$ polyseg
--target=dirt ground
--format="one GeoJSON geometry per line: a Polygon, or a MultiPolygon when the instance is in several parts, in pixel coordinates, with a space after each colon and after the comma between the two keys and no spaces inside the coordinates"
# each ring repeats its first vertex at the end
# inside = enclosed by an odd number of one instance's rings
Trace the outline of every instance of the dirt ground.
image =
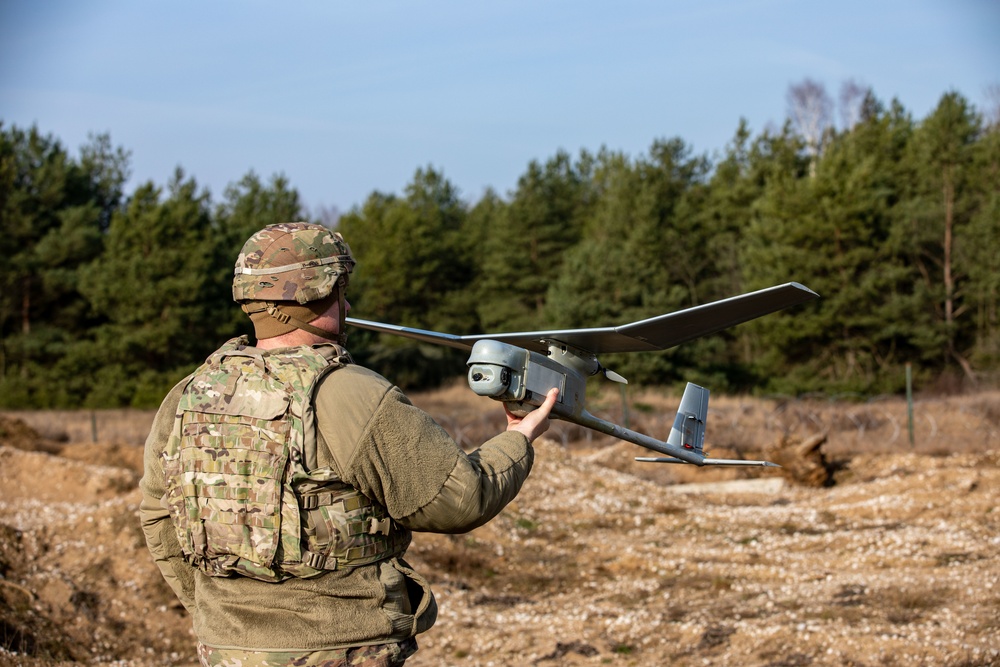
{"type": "MultiPolygon", "coordinates": [[[[441,610],[436,626],[422,637],[413,667],[512,665],[753,665],[789,667],[812,665],[1000,665],[1000,396],[993,394],[923,404],[920,411],[921,441],[907,443],[905,404],[855,405],[722,401],[710,413],[709,438],[724,455],[754,455],[751,440],[760,443],[758,455],[781,453],[764,445],[779,438],[794,445],[822,431],[824,480],[792,479],[785,470],[744,469],[719,471],[633,462],[644,451],[613,440],[576,440],[559,427],[537,444],[536,467],[518,498],[493,522],[464,536],[417,535],[407,559],[431,578],[441,610]]],[[[137,517],[142,448],[132,441],[76,442],[53,424],[53,415],[0,415],[0,665],[196,665],[188,619],[146,553],[137,517]]],[[[469,437],[495,426],[490,417],[440,419],[469,437]]]]}

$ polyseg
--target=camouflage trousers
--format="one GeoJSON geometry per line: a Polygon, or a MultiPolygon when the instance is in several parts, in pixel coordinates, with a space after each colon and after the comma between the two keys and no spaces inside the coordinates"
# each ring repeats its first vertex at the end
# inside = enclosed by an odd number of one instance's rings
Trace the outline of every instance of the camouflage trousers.
{"type": "Polygon", "coordinates": [[[417,650],[416,640],[412,638],[399,643],[386,644],[302,653],[294,652],[266,652],[244,651],[212,648],[199,643],[198,650],[200,662],[203,667],[401,667],[417,650]]]}

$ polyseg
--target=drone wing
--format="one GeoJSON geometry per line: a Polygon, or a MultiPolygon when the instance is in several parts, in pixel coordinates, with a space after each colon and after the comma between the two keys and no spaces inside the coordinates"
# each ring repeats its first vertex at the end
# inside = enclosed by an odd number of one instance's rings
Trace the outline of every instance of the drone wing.
{"type": "Polygon", "coordinates": [[[396,335],[421,341],[461,349],[471,349],[478,337],[463,335],[456,335],[402,326],[370,321],[347,317],[346,322],[350,325],[363,329],[396,335]]]}
{"type": "Polygon", "coordinates": [[[818,294],[798,283],[793,282],[733,297],[616,327],[466,335],[456,335],[348,318],[347,323],[360,328],[397,335],[431,343],[462,349],[471,349],[477,340],[487,339],[501,341],[527,349],[545,353],[549,347],[546,341],[556,341],[593,353],[630,352],[664,350],[696,338],[712,334],[743,322],[817,298],[818,294]]]}

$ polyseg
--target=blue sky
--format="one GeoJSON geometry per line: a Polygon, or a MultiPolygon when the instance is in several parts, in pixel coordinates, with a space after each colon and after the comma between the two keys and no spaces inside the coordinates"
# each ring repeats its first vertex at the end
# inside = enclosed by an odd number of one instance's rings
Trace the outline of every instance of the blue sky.
{"type": "Polygon", "coordinates": [[[884,102],[896,97],[918,120],[930,113],[943,93],[956,89],[982,110],[989,102],[987,87],[1000,84],[1000,2],[993,0],[843,0],[829,3],[800,0],[605,1],[332,1],[266,2],[262,0],[0,0],[0,118],[6,126],[36,124],[75,152],[91,133],[103,132],[132,153],[132,186],[148,180],[164,186],[179,164],[219,201],[224,188],[252,169],[264,178],[282,172],[299,191],[310,212],[326,206],[348,211],[375,190],[400,194],[418,167],[435,166],[472,202],[489,186],[506,195],[532,160],[545,161],[561,148],[574,153],[606,147],[638,157],[658,138],[681,137],[699,154],[722,151],[744,116],[755,134],[785,120],[787,87],[808,77],[825,84],[834,99],[846,79],[871,87],[884,102]]]}

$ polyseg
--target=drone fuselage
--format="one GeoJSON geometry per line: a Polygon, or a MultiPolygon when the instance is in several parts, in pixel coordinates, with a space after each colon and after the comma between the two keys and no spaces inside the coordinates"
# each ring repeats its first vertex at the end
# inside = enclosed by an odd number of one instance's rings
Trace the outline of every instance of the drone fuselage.
{"type": "Polygon", "coordinates": [[[707,416],[708,390],[689,383],[670,435],[665,442],[594,416],[585,407],[586,378],[566,361],[572,350],[558,343],[550,344],[559,350],[559,362],[543,354],[497,341],[485,339],[475,342],[467,362],[469,386],[475,393],[504,402],[514,415],[522,416],[541,404],[549,390],[554,387],[559,389],[559,395],[552,412],[553,417],[580,425],[666,455],[671,458],[649,459],[659,462],[689,463],[696,465],[762,465],[764,462],[728,461],[706,458],[703,449],[705,421],[707,416]]]}
{"type": "Polygon", "coordinates": [[[573,367],[556,361],[543,354],[498,341],[486,339],[475,342],[468,361],[469,370],[468,374],[469,386],[475,393],[507,403],[513,413],[522,416],[541,404],[549,390],[554,387],[559,389],[559,395],[552,415],[571,421],[584,411],[586,383],[584,376],[573,367]]]}
{"type": "Polygon", "coordinates": [[[478,394],[505,402],[512,412],[522,416],[542,403],[549,389],[557,387],[560,394],[552,412],[553,416],[667,455],[660,458],[641,457],[637,460],[701,465],[775,465],[767,462],[707,458],[702,449],[709,391],[689,382],[669,437],[662,441],[595,417],[585,409],[586,379],[599,373],[613,381],[627,383],[623,377],[603,367],[597,359],[597,354],[664,350],[693,339],[711,334],[752,319],[818,298],[816,293],[800,284],[792,282],[614,327],[458,335],[350,318],[345,322],[359,328],[401,336],[420,341],[471,351],[468,362],[470,387],[478,394]]]}

